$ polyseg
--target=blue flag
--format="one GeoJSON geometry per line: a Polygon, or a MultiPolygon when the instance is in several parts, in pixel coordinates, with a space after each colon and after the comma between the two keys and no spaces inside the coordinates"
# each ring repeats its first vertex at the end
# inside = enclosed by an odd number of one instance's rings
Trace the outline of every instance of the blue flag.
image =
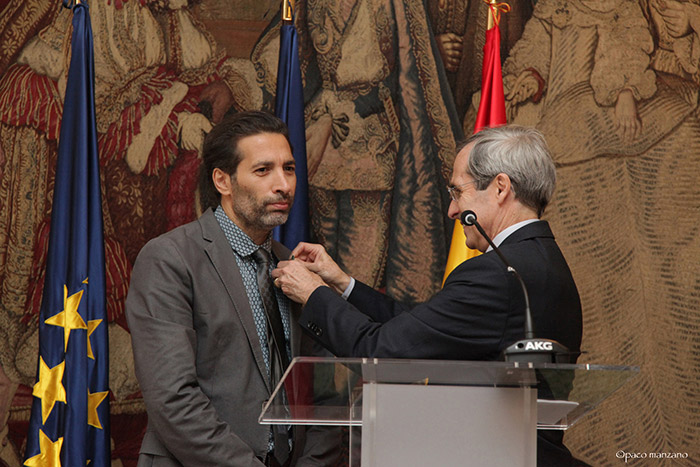
{"type": "Polygon", "coordinates": [[[308,186],[303,89],[299,60],[297,33],[293,23],[283,24],[280,33],[280,50],[278,67],[275,114],[287,124],[296,166],[296,176],[297,180],[295,196],[295,200],[287,222],[274,230],[273,237],[292,250],[300,241],[309,241],[308,186]]]}
{"type": "Polygon", "coordinates": [[[107,466],[111,464],[109,425],[108,340],[105,289],[105,269],[100,184],[94,99],[94,71],[92,34],[88,6],[80,3],[73,8],[72,52],[66,90],[58,151],[50,234],[44,286],[39,321],[39,356],[24,466],[107,466]]]}

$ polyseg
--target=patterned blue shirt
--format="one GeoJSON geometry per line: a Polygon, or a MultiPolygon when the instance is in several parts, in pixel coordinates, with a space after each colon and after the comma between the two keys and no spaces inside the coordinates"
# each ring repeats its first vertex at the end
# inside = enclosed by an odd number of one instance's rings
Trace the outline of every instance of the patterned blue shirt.
{"type": "MultiPolygon", "coordinates": [[[[257,281],[257,264],[251,255],[262,246],[270,254],[271,260],[270,271],[276,267],[277,259],[271,252],[272,239],[270,235],[262,245],[256,245],[249,236],[242,231],[225,213],[222,207],[218,206],[214,213],[216,218],[232,248],[246,291],[252,311],[257,331],[261,344],[261,348],[269,378],[270,372],[270,362],[269,349],[267,343],[267,325],[265,312],[257,281]]],[[[276,287],[275,293],[284,330],[288,354],[291,360],[291,354],[289,342],[290,328],[290,300],[276,287]]]]}

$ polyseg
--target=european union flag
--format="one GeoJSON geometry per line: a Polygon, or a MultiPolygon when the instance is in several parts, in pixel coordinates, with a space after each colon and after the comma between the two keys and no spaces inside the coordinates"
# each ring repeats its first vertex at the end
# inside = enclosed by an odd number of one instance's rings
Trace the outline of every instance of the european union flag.
{"type": "Polygon", "coordinates": [[[94,96],[94,70],[92,33],[88,6],[78,3],[73,8],[72,52],[64,104],[59,143],[46,273],[39,322],[39,358],[24,466],[87,466],[110,466],[108,362],[108,338],[106,314],[104,249],[94,96]]]}
{"type": "Polygon", "coordinates": [[[274,230],[273,234],[276,239],[292,250],[300,241],[309,241],[308,185],[303,89],[299,60],[297,34],[293,21],[282,24],[280,34],[280,49],[278,67],[275,114],[287,124],[295,161],[297,182],[294,203],[287,222],[274,230]]]}

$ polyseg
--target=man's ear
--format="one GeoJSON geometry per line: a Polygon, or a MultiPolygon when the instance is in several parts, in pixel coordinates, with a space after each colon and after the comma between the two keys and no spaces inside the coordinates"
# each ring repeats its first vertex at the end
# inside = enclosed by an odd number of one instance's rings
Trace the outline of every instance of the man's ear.
{"type": "Polygon", "coordinates": [[[224,196],[232,194],[232,187],[231,176],[219,168],[215,168],[212,173],[212,178],[214,185],[219,193],[224,196]]]}
{"type": "Polygon", "coordinates": [[[511,192],[512,187],[510,179],[508,175],[504,173],[499,173],[494,180],[495,186],[497,190],[497,194],[498,202],[501,203],[506,200],[508,196],[511,192]]]}

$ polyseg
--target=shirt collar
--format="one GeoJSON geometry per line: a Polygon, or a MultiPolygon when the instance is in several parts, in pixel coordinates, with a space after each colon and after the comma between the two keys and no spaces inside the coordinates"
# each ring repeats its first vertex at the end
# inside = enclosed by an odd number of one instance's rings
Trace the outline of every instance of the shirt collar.
{"type": "Polygon", "coordinates": [[[272,236],[268,235],[263,244],[258,245],[229,218],[224,211],[220,204],[215,210],[214,214],[228,241],[234,251],[243,257],[249,256],[261,247],[271,253],[272,241],[272,236]]]}
{"type": "MultiPolygon", "coordinates": [[[[513,233],[523,227],[527,225],[538,221],[540,219],[530,219],[523,221],[519,222],[508,227],[496,235],[492,240],[495,245],[499,247],[504,240],[513,233]]],[[[486,251],[487,252],[491,251],[493,248],[489,245],[486,251]]]]}

